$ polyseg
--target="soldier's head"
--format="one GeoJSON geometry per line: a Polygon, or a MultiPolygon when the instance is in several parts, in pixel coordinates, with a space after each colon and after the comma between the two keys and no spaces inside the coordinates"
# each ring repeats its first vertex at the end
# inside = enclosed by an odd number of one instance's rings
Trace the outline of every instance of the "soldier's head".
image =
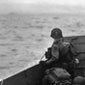
{"type": "Polygon", "coordinates": [[[50,36],[54,39],[58,39],[63,38],[62,32],[61,29],[57,28],[55,28],[51,31],[51,35],[50,36]]]}

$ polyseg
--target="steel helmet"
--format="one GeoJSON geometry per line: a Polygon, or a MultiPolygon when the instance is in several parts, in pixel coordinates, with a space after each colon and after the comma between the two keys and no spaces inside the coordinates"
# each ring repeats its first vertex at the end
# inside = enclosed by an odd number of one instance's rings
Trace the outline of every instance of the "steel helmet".
{"type": "Polygon", "coordinates": [[[54,38],[59,38],[57,39],[64,37],[62,35],[62,31],[58,28],[54,28],[51,32],[51,37],[54,38]]]}
{"type": "Polygon", "coordinates": [[[82,85],[83,82],[85,85],[84,81],[85,83],[85,77],[79,76],[78,76],[74,78],[73,83],[76,84],[82,85]]]}

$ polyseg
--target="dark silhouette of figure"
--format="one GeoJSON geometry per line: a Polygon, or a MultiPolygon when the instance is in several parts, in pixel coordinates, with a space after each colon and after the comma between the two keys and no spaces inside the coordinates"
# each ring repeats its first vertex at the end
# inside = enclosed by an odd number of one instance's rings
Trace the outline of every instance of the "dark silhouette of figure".
{"type": "MultiPolygon", "coordinates": [[[[74,72],[75,64],[79,63],[78,58],[77,60],[76,55],[77,55],[74,47],[72,44],[72,43],[64,41],[63,37],[62,32],[59,28],[55,28],[51,31],[51,35],[50,35],[54,40],[54,41],[51,47],[49,48],[48,49],[48,50],[45,54],[47,60],[44,62],[43,61],[44,66],[47,66],[47,69],[45,73],[46,73],[45,77],[43,79],[43,85],[48,85],[49,81],[51,85],[52,83],[56,82],[57,78],[55,78],[53,74],[50,73],[56,72],[54,73],[56,76],[60,73],[57,72],[57,68],[62,68],[63,71],[59,74],[63,74],[64,76],[68,74],[69,78],[71,74],[71,77],[74,78],[75,74],[74,76],[74,72]]],[[[42,61],[41,62],[42,64],[42,61]]]]}

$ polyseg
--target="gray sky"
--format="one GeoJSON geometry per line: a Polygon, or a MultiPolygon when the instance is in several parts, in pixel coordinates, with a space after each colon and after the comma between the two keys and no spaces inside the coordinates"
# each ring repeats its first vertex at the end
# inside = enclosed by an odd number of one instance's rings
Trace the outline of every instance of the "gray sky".
{"type": "Polygon", "coordinates": [[[1,3],[49,3],[58,4],[71,5],[83,5],[84,7],[85,3],[85,0],[0,0],[1,3]]]}
{"type": "Polygon", "coordinates": [[[53,11],[54,13],[57,9],[57,11],[62,10],[66,9],[65,10],[65,11],[70,10],[68,9],[73,10],[75,9],[76,10],[77,8],[77,11],[82,11],[85,6],[85,0],[0,0],[0,13],[16,12],[26,12],[24,13],[31,12],[48,12],[46,11],[50,12],[53,11]],[[74,6],[74,9],[73,8],[74,6]]]}
{"type": "Polygon", "coordinates": [[[7,3],[5,2],[10,3],[49,3],[58,4],[71,5],[85,5],[85,0],[0,0],[1,3],[7,3]]]}

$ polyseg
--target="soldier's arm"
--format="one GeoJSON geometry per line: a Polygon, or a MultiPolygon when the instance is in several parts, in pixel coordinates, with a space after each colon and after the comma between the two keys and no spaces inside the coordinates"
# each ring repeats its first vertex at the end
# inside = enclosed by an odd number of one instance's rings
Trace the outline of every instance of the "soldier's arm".
{"type": "Polygon", "coordinates": [[[79,64],[79,59],[77,57],[77,52],[74,45],[71,43],[71,48],[70,48],[73,55],[73,59],[74,59],[76,64],[79,64]]]}
{"type": "Polygon", "coordinates": [[[57,45],[53,45],[51,49],[51,52],[52,56],[48,61],[47,59],[46,64],[50,64],[57,61],[59,57],[59,53],[57,45]]]}
{"type": "Polygon", "coordinates": [[[52,46],[52,52],[51,50],[52,55],[56,60],[59,59],[59,46],[55,44],[52,46]]]}
{"type": "Polygon", "coordinates": [[[71,43],[70,46],[71,53],[76,57],[77,56],[77,52],[75,47],[73,43],[71,43]]]}

